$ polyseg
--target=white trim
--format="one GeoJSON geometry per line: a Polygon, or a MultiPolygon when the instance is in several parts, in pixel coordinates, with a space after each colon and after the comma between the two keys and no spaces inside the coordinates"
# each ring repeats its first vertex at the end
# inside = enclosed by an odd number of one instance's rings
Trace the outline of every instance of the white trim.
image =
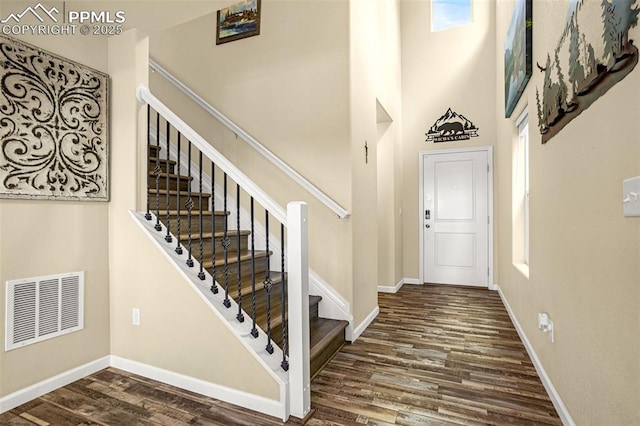
{"type": "Polygon", "coordinates": [[[546,372],[534,349],[517,319],[500,287],[496,285],[500,297],[519,336],[522,341],[541,380],[543,385],[549,396],[564,425],[574,426],[575,424],[568,410],[554,386],[550,378],[546,372]]]}
{"type": "Polygon", "coordinates": [[[340,219],[349,218],[350,212],[342,207],[335,201],[310,182],[303,176],[273,153],[253,137],[246,132],[183,83],[153,60],[149,58],[149,64],[150,68],[162,76],[202,108],[239,137],[279,169],[319,200],[326,206],[337,214],[340,219]]]}
{"type": "Polygon", "coordinates": [[[277,401],[199,379],[138,362],[115,356],[111,356],[111,366],[122,370],[190,391],[272,416],[284,419],[285,408],[282,401],[277,401]]]}
{"type": "Polygon", "coordinates": [[[375,307],[370,313],[348,336],[345,330],[345,336],[346,340],[352,343],[355,342],[366,329],[375,319],[378,315],[380,311],[379,306],[375,306],[375,307]]]}
{"type": "Polygon", "coordinates": [[[424,251],[423,224],[422,213],[424,205],[424,163],[423,158],[428,155],[447,154],[482,151],[487,152],[487,160],[489,168],[488,175],[487,195],[488,201],[487,206],[488,208],[487,213],[490,219],[488,227],[488,265],[489,271],[487,283],[489,289],[494,281],[494,210],[493,206],[494,200],[494,193],[493,189],[494,181],[493,146],[478,146],[480,147],[459,148],[419,151],[419,206],[418,219],[419,223],[418,228],[420,233],[419,242],[419,282],[424,283],[424,251]]]}
{"type": "Polygon", "coordinates": [[[307,217],[308,211],[307,204],[302,202],[292,202],[287,205],[287,215],[289,219],[287,223],[288,236],[287,241],[288,304],[288,318],[293,320],[288,321],[289,353],[289,402],[292,416],[304,419],[311,409],[310,384],[310,353],[309,308],[308,233],[307,217]]]}
{"type": "Polygon", "coordinates": [[[402,287],[405,283],[405,279],[401,279],[395,286],[385,286],[379,285],[378,288],[378,292],[381,293],[390,293],[394,294],[398,292],[402,287]]]}
{"type": "Polygon", "coordinates": [[[33,400],[41,396],[109,367],[113,367],[148,378],[246,408],[286,420],[285,416],[287,412],[285,399],[286,395],[286,388],[281,388],[280,401],[270,399],[184,375],[116,356],[110,355],[72,369],[0,398],[0,414],[33,400]]]}
{"type": "Polygon", "coordinates": [[[4,397],[0,398],[0,413],[3,413],[48,393],[101,370],[110,366],[110,357],[106,356],[96,360],[64,372],[12,393],[4,397]]]}
{"type": "Polygon", "coordinates": [[[408,278],[407,277],[403,278],[403,284],[416,285],[422,285],[425,283],[419,278],[408,278]]]}

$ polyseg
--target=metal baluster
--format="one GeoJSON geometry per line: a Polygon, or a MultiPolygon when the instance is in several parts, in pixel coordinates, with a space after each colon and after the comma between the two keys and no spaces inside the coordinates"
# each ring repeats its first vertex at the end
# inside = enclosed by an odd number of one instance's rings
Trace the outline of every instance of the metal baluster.
{"type": "Polygon", "coordinates": [[[172,244],[172,237],[170,233],[170,177],[170,148],[170,124],[167,120],[166,125],[166,162],[166,175],[165,179],[166,191],[166,232],[165,241],[172,244]]]}
{"type": "MultiPolygon", "coordinates": [[[[228,249],[230,244],[230,240],[228,236],[228,218],[225,216],[224,225],[224,233],[222,243],[224,251],[224,278],[225,298],[223,303],[225,307],[230,308],[231,304],[229,297],[229,276],[228,253],[228,249]]],[[[226,216],[228,208],[228,202],[227,197],[228,193],[227,188],[227,175],[228,174],[224,173],[224,189],[223,187],[224,195],[224,211],[226,216]]]]}
{"type": "Polygon", "coordinates": [[[289,366],[287,358],[287,335],[288,321],[286,313],[287,311],[287,287],[288,281],[285,269],[285,249],[284,228],[284,224],[281,224],[280,230],[281,252],[281,271],[282,277],[281,281],[282,283],[281,300],[282,330],[282,342],[283,360],[281,364],[282,369],[288,372],[289,366]]]}
{"type": "Polygon", "coordinates": [[[203,194],[202,189],[203,183],[202,172],[203,165],[202,163],[203,155],[201,151],[199,151],[199,217],[199,256],[200,270],[197,277],[201,280],[205,280],[206,277],[204,272],[203,265],[204,261],[203,240],[203,194]]]}
{"type": "Polygon", "coordinates": [[[211,272],[212,278],[212,284],[210,289],[213,294],[218,294],[218,289],[216,283],[217,278],[216,275],[216,232],[215,221],[216,217],[215,204],[215,165],[212,159],[211,162],[211,188],[212,192],[211,203],[211,213],[212,245],[212,268],[211,272]]]}
{"type": "Polygon", "coordinates": [[[254,199],[252,196],[250,200],[251,229],[251,292],[252,314],[252,326],[251,335],[255,338],[257,338],[259,334],[256,325],[256,291],[255,282],[256,278],[255,267],[255,240],[254,235],[255,231],[254,222],[254,199]]]}
{"type": "Polygon", "coordinates": [[[156,161],[154,171],[154,175],[156,179],[155,185],[156,193],[156,223],[154,227],[156,231],[161,231],[162,227],[160,224],[160,218],[159,210],[160,206],[159,183],[161,172],[161,168],[159,162],[159,158],[160,144],[159,140],[160,130],[159,131],[160,123],[160,114],[156,111],[156,161]]]}
{"type": "Polygon", "coordinates": [[[189,140],[188,149],[188,174],[189,178],[188,185],[188,198],[186,203],[187,213],[188,227],[187,231],[188,233],[187,242],[188,258],[186,262],[187,266],[191,267],[195,266],[192,257],[192,236],[191,238],[192,230],[192,210],[194,206],[194,203],[191,192],[191,150],[192,144],[189,140]]]}
{"type": "Polygon", "coordinates": [[[181,206],[180,202],[181,186],[181,134],[182,133],[178,132],[177,139],[177,199],[177,239],[176,237],[177,243],[175,251],[177,254],[182,255],[183,253],[183,249],[181,243],[181,206]]]}
{"type": "Polygon", "coordinates": [[[237,244],[237,279],[238,301],[237,299],[238,307],[238,313],[236,318],[240,323],[244,322],[244,316],[242,312],[242,298],[241,265],[241,244],[240,221],[240,185],[236,183],[236,212],[237,224],[236,228],[237,244]]]}
{"type": "Polygon", "coordinates": [[[274,350],[271,337],[271,293],[273,285],[270,275],[270,259],[269,236],[269,212],[265,209],[265,222],[266,244],[266,276],[264,282],[264,287],[266,291],[266,303],[267,325],[267,344],[265,349],[269,354],[273,354],[274,350]]]}
{"type": "Polygon", "coordinates": [[[151,156],[151,140],[150,129],[151,117],[150,119],[151,108],[149,104],[147,104],[147,158],[146,171],[147,187],[147,191],[146,210],[145,219],[150,221],[152,218],[150,211],[150,183],[149,185],[150,168],[149,164],[151,156]]]}

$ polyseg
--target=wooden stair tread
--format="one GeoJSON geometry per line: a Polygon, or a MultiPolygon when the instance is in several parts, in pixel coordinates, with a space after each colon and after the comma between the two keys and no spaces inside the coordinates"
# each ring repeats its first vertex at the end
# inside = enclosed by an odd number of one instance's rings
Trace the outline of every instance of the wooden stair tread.
{"type": "MultiPolygon", "coordinates": [[[[199,197],[201,193],[192,191],[191,192],[184,190],[180,190],[180,191],[172,189],[167,191],[166,189],[160,189],[156,190],[155,188],[149,188],[149,194],[157,195],[155,194],[165,195],[169,192],[169,195],[178,195],[178,193],[181,195],[187,196],[191,195],[193,197],[199,197]]],[[[202,198],[210,198],[212,194],[204,192],[202,194],[202,198]]]]}
{"type": "Polygon", "coordinates": [[[309,298],[309,306],[310,308],[319,303],[322,299],[322,297],[320,296],[314,295],[310,295],[309,298]]]}
{"type": "MultiPolygon", "coordinates": [[[[238,262],[238,258],[237,253],[229,253],[227,259],[227,264],[229,265],[234,264],[238,262]]],[[[251,251],[241,251],[240,256],[240,263],[251,259],[251,251]]],[[[267,256],[267,251],[255,251],[255,259],[261,259],[267,256]]],[[[216,268],[224,266],[224,258],[216,258],[215,264],[216,268]]],[[[210,259],[204,261],[203,266],[206,268],[210,268],[213,264],[212,260],[210,259]]]]}
{"type": "Polygon", "coordinates": [[[345,329],[348,325],[348,321],[323,318],[318,317],[310,321],[310,346],[311,350],[310,355],[312,358],[325,348],[325,346],[335,337],[339,334],[344,332],[345,329]]]}
{"type": "Polygon", "coordinates": [[[149,164],[150,163],[154,163],[159,162],[157,163],[164,162],[168,162],[173,165],[177,164],[177,161],[169,159],[158,157],[148,157],[149,164]]]}
{"type": "Polygon", "coordinates": [[[315,377],[323,368],[340,350],[345,344],[345,329],[348,325],[348,322],[343,320],[336,320],[317,317],[310,320],[310,372],[311,378],[315,377]]]}
{"type": "MultiPolygon", "coordinates": [[[[214,233],[209,231],[202,233],[202,239],[210,239],[213,237],[217,238],[221,238],[224,236],[224,232],[216,232],[214,233]]],[[[238,234],[237,230],[227,230],[227,235],[233,238],[237,238],[238,234]]],[[[191,234],[192,241],[199,239],[200,235],[199,231],[192,231],[191,234]]],[[[183,241],[187,240],[189,236],[189,232],[182,232],[179,236],[180,240],[183,241]]],[[[250,231],[242,230],[241,229],[240,234],[241,238],[242,237],[250,235],[250,231]]]]}
{"type": "MultiPolygon", "coordinates": [[[[195,179],[191,176],[184,175],[180,175],[173,173],[169,173],[168,176],[171,179],[176,179],[176,181],[179,176],[181,180],[191,180],[195,179]]],[[[165,178],[166,180],[167,174],[163,170],[160,174],[160,179],[165,178]]],[[[154,175],[152,170],[150,171],[149,172],[149,176],[155,178],[156,176],[154,175]]]]}
{"type": "MultiPolygon", "coordinates": [[[[167,210],[160,210],[159,212],[161,219],[164,218],[166,219],[167,213],[172,216],[178,216],[178,210],[170,210],[167,212],[167,210]]],[[[230,215],[230,211],[215,211],[215,216],[226,216],[230,215]]],[[[205,216],[210,216],[214,213],[208,210],[203,210],[202,215],[205,216]]],[[[188,212],[184,209],[180,209],[180,216],[187,216],[188,212]]],[[[199,211],[192,211],[192,216],[196,216],[200,214],[199,211]]]]}
{"type": "MultiPolygon", "coordinates": [[[[252,285],[251,280],[251,276],[244,276],[243,274],[241,282],[241,292],[243,300],[243,306],[249,306],[245,304],[248,299],[250,304],[252,285]]],[[[270,278],[273,286],[272,293],[272,303],[274,299],[273,294],[278,293],[278,301],[280,297],[280,285],[282,281],[282,274],[278,271],[270,271],[270,278]]],[[[264,281],[266,278],[266,271],[256,273],[255,280],[256,292],[256,296],[264,298],[266,291],[264,288],[264,281]]],[[[236,291],[233,297],[237,297],[237,280],[234,287],[236,291]]],[[[220,283],[219,279],[217,283],[220,283]]]]}

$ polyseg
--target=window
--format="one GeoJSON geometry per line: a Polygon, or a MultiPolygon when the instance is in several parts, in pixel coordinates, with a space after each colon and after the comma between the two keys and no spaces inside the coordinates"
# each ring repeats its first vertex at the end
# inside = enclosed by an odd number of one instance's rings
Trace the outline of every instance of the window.
{"type": "Polygon", "coordinates": [[[529,134],[527,110],[524,111],[516,122],[517,132],[517,137],[513,149],[513,165],[512,198],[513,213],[512,220],[513,263],[528,276],[530,237],[530,206],[529,147],[529,134]]]}
{"type": "Polygon", "coordinates": [[[465,25],[472,22],[472,9],[471,0],[433,0],[432,3],[431,28],[433,32],[444,30],[465,25]]]}
{"type": "Polygon", "coordinates": [[[519,128],[519,141],[523,154],[524,184],[523,186],[524,198],[524,263],[528,265],[529,263],[529,186],[529,142],[528,123],[527,116],[525,116],[523,122],[520,123],[519,128]]]}

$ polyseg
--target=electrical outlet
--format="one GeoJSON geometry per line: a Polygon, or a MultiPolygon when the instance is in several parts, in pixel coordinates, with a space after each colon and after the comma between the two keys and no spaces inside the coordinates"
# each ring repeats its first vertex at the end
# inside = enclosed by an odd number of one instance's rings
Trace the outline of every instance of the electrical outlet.
{"type": "Polygon", "coordinates": [[[138,308],[133,308],[132,311],[132,324],[136,326],[139,326],[140,324],[140,309],[138,308]]]}
{"type": "Polygon", "coordinates": [[[552,343],[554,343],[554,324],[547,313],[538,313],[538,326],[539,330],[545,333],[548,333],[548,336],[552,343]]]}

